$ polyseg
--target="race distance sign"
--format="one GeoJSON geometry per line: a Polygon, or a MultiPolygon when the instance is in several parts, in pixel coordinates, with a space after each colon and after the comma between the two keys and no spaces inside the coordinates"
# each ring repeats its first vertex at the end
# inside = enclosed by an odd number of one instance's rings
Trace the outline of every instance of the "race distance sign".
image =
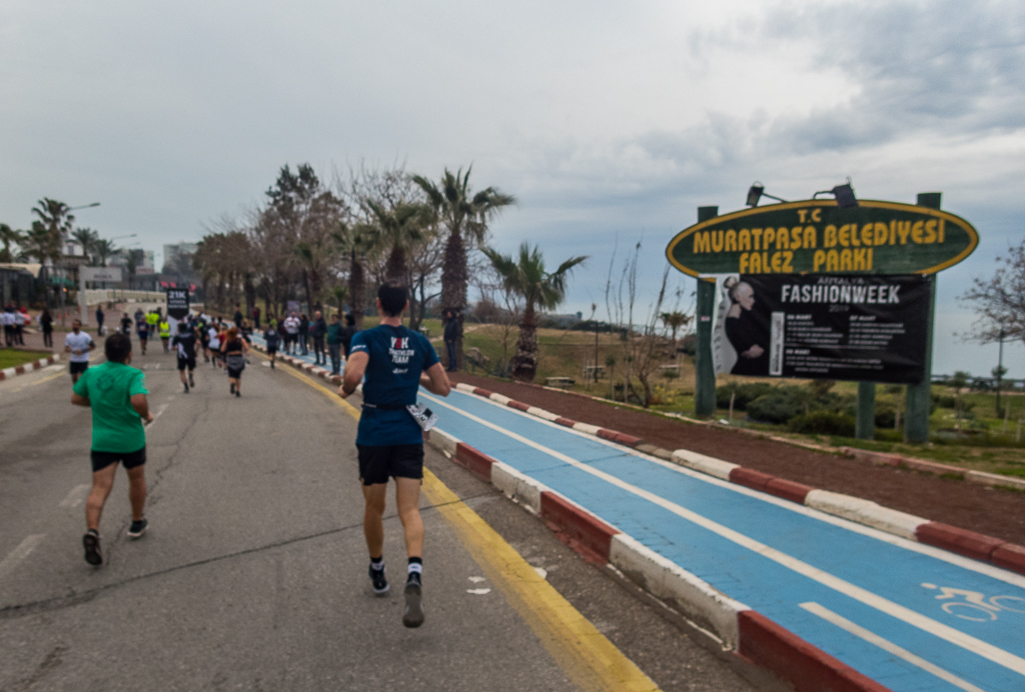
{"type": "Polygon", "coordinates": [[[919,275],[805,275],[722,275],[718,277],[712,332],[712,357],[716,372],[750,376],[846,380],[914,384],[922,380],[925,370],[931,283],[934,277],[919,275]]]}
{"type": "Polygon", "coordinates": [[[860,199],[857,207],[839,208],[834,200],[807,200],[747,209],[715,217],[684,229],[668,245],[666,255],[671,264],[684,273],[695,277],[705,274],[931,274],[951,266],[966,258],[978,245],[978,232],[965,220],[947,212],[922,206],[860,199]]]}

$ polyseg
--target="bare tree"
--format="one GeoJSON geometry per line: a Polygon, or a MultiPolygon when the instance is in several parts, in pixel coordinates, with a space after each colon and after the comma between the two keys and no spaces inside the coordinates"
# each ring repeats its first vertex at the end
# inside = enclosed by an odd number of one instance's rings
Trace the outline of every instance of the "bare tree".
{"type": "Polygon", "coordinates": [[[978,317],[970,332],[963,335],[965,339],[987,343],[995,342],[1002,338],[1019,339],[1025,341],[1025,240],[1017,246],[1010,246],[1006,255],[996,258],[997,267],[990,279],[976,277],[971,286],[959,299],[975,311],[978,317]]]}

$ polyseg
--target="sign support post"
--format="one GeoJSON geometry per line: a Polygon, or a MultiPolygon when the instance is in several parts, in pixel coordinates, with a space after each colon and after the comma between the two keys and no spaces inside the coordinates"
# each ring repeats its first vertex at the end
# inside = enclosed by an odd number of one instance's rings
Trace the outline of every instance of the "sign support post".
{"type": "MultiPolygon", "coordinates": [[[[716,286],[714,282],[697,278],[697,299],[696,310],[697,314],[695,371],[695,413],[699,416],[709,416],[714,414],[716,404],[715,391],[716,380],[712,355],[712,315],[714,308],[716,286]]],[[[718,206],[698,207],[697,214],[699,223],[715,218],[718,214],[718,206]]]]}
{"type": "Polygon", "coordinates": [[[855,435],[857,439],[868,440],[874,439],[874,431],[876,384],[872,382],[859,381],[858,386],[855,435]]]}
{"type": "MultiPolygon", "coordinates": [[[[928,441],[931,404],[931,393],[932,357],[934,334],[934,321],[936,290],[936,279],[935,274],[930,277],[930,302],[923,379],[919,384],[907,386],[904,440],[908,443],[924,443],[928,441]]],[[[939,210],[941,206],[941,193],[919,193],[917,197],[917,205],[939,210]]]]}

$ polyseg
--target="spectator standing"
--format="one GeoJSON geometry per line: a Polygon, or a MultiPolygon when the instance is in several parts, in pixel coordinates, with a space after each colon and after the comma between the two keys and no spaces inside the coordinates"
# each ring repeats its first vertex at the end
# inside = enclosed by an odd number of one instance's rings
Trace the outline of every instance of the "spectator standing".
{"type": "Polygon", "coordinates": [[[236,308],[235,312],[233,316],[233,320],[237,328],[241,329],[244,317],[241,308],[240,304],[236,304],[236,308]]]}
{"type": "Polygon", "coordinates": [[[103,327],[105,318],[105,314],[102,308],[102,305],[98,305],[96,311],[95,315],[97,324],[97,336],[102,336],[103,332],[103,327]]]}
{"type": "Polygon", "coordinates": [[[326,357],[324,348],[327,329],[327,324],[319,310],[314,313],[314,319],[311,325],[311,332],[316,365],[326,365],[326,357]]]}
{"type": "Polygon", "coordinates": [[[355,325],[355,318],[351,313],[346,315],[345,320],[345,325],[340,332],[340,339],[343,349],[345,359],[348,360],[350,354],[352,338],[356,335],[357,331],[355,325]]]}
{"type": "Polygon", "coordinates": [[[44,346],[53,349],[53,344],[52,336],[53,332],[53,318],[48,309],[49,308],[43,310],[38,319],[43,336],[44,346]]]}
{"type": "Polygon", "coordinates": [[[310,320],[304,312],[300,317],[299,336],[299,340],[301,348],[301,355],[308,355],[308,342],[310,330],[310,320]]]}
{"type": "Polygon", "coordinates": [[[23,346],[24,342],[23,338],[24,334],[24,326],[27,321],[25,312],[23,312],[24,308],[14,310],[14,328],[16,343],[23,346]]]}
{"type": "Polygon", "coordinates": [[[454,372],[457,370],[457,342],[460,334],[459,321],[456,311],[450,309],[445,312],[446,318],[443,335],[448,361],[447,371],[454,372]]]}
{"type": "Polygon", "coordinates": [[[4,337],[6,347],[11,347],[14,342],[14,314],[13,307],[7,306],[0,314],[0,322],[3,326],[4,337]]]}
{"type": "Polygon", "coordinates": [[[285,330],[285,347],[287,352],[291,354],[298,340],[300,327],[301,323],[296,313],[292,312],[283,322],[283,326],[285,330]]]}
{"type": "Polygon", "coordinates": [[[133,323],[132,319],[127,312],[124,312],[122,317],[120,321],[121,333],[125,335],[130,337],[132,329],[133,323]]]}
{"type": "Polygon", "coordinates": [[[339,319],[339,315],[337,313],[332,316],[330,325],[328,325],[326,335],[327,347],[331,361],[331,375],[340,375],[341,359],[341,334],[342,326],[339,319]]]}
{"type": "Polygon", "coordinates": [[[260,322],[261,312],[259,306],[254,306],[252,312],[253,328],[258,331],[260,330],[260,322]]]}

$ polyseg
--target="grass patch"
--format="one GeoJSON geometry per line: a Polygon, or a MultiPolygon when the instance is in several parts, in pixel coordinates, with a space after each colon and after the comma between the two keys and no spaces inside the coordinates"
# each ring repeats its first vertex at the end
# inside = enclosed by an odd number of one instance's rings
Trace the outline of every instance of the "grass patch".
{"type": "Polygon", "coordinates": [[[15,349],[0,349],[0,370],[25,364],[36,361],[42,358],[47,358],[53,354],[49,352],[28,351],[15,349]]]}

